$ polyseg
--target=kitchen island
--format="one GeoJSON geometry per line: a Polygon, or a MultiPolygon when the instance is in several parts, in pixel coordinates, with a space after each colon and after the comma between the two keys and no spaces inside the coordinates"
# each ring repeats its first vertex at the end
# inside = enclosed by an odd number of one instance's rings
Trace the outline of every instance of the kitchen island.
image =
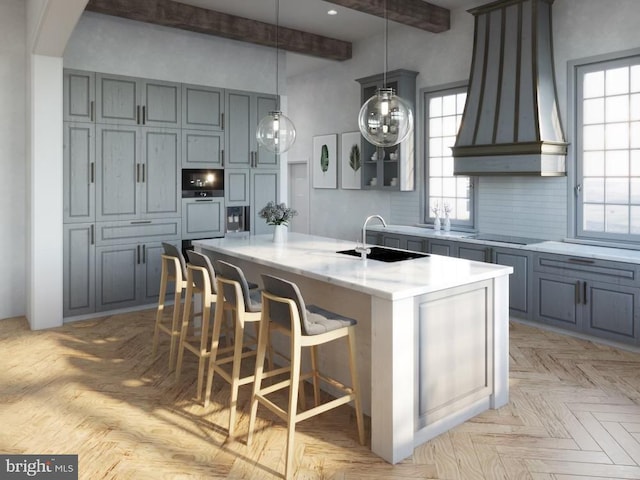
{"type": "MultiPolygon", "coordinates": [[[[215,259],[227,260],[241,267],[250,280],[260,283],[260,273],[270,273],[298,283],[306,303],[319,305],[357,320],[357,359],[363,409],[371,418],[371,450],[390,463],[396,463],[411,455],[415,447],[486,410],[506,405],[508,398],[508,276],[513,270],[509,267],[435,255],[390,263],[340,254],[338,251],[354,248],[354,243],[317,236],[289,233],[286,243],[274,244],[270,235],[232,237],[194,241],[195,248],[215,259]]],[[[320,368],[349,384],[346,350],[341,344],[338,348],[320,348],[320,368]]]]}

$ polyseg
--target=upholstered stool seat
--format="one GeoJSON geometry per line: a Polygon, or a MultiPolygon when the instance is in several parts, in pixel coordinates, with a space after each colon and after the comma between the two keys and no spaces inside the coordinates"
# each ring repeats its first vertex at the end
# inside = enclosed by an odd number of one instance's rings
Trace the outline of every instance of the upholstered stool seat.
{"type": "Polygon", "coordinates": [[[161,256],[161,278],[158,302],[153,339],[152,356],[155,357],[157,353],[160,332],[170,335],[169,371],[172,371],[175,366],[176,350],[180,333],[179,320],[182,298],[182,292],[187,288],[187,280],[186,263],[182,252],[176,247],[168,243],[162,243],[164,252],[161,256]],[[172,320],[170,326],[163,323],[165,300],[169,285],[172,281],[174,284],[174,299],[172,320]]]}
{"type": "Polygon", "coordinates": [[[354,401],[359,442],[364,445],[364,428],[357,374],[355,351],[355,320],[314,305],[306,306],[297,285],[287,280],[269,275],[262,275],[263,284],[262,299],[263,317],[260,324],[254,386],[253,391],[247,445],[251,444],[258,404],[262,404],[282,419],[287,422],[287,437],[285,471],[285,478],[291,478],[293,474],[293,454],[295,425],[299,422],[347,403],[354,401]],[[351,387],[325,375],[318,371],[316,346],[346,337],[349,353],[349,365],[351,376],[351,387]],[[264,363],[268,340],[273,332],[278,332],[290,337],[291,352],[291,362],[289,367],[279,368],[264,372],[264,363]],[[297,411],[297,397],[303,398],[304,379],[312,379],[313,385],[315,406],[309,409],[297,411]],[[319,382],[324,381],[343,394],[338,397],[321,404],[319,382]],[[288,406],[286,411],[269,398],[271,394],[289,387],[288,406]],[[311,372],[301,373],[302,347],[310,347],[311,359],[311,372]],[[263,387],[263,379],[288,372],[288,379],[263,387]]]}

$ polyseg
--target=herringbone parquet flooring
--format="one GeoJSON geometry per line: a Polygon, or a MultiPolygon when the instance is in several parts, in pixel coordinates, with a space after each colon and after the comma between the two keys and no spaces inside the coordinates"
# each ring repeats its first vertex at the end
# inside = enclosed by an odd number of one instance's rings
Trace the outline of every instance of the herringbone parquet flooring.
{"type": "MultiPolygon", "coordinates": [[[[240,415],[237,441],[226,441],[228,385],[215,381],[212,405],[206,411],[195,398],[196,361],[192,355],[185,357],[185,368],[179,385],[167,370],[167,344],[161,344],[162,356],[150,359],[154,311],[144,311],[66,325],[59,329],[31,332],[24,319],[0,320],[0,453],[77,453],[81,479],[257,479],[278,478],[283,470],[285,427],[263,410],[259,410],[259,430],[251,448],[246,447],[243,436],[247,426],[247,414],[240,415]]],[[[500,410],[489,411],[416,449],[412,457],[396,465],[389,465],[358,444],[355,423],[349,406],[299,424],[296,436],[296,479],[445,479],[449,480],[504,479],[552,480],[640,479],[640,355],[512,322],[511,327],[510,403],[500,410]]],[[[246,386],[240,397],[240,407],[246,410],[249,395],[246,386]]]]}

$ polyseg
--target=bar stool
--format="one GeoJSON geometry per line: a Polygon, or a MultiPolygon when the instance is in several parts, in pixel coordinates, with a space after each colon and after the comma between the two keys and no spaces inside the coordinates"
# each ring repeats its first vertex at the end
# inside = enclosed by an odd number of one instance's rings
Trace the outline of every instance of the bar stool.
{"type": "Polygon", "coordinates": [[[198,369],[197,394],[198,401],[201,397],[206,361],[210,354],[208,347],[211,311],[212,304],[217,308],[216,299],[215,272],[210,260],[206,255],[193,251],[187,251],[189,262],[187,266],[187,286],[180,335],[176,372],[176,383],[180,378],[185,348],[195,354],[199,358],[198,369]],[[192,339],[187,337],[190,320],[197,316],[201,316],[201,328],[200,335],[192,339]],[[200,294],[202,301],[200,314],[192,314],[192,303],[194,294],[200,294]]]}
{"type": "Polygon", "coordinates": [[[152,348],[152,355],[155,359],[157,352],[160,332],[167,333],[170,337],[170,343],[169,366],[170,371],[174,369],[176,345],[180,336],[179,320],[182,292],[187,286],[186,262],[181,251],[173,245],[166,243],[162,243],[164,254],[161,255],[161,279],[152,348]],[[166,295],[169,282],[173,282],[175,288],[172,320],[170,326],[163,324],[163,319],[166,295]]]}
{"type": "Polygon", "coordinates": [[[261,299],[259,291],[250,289],[252,285],[247,281],[242,270],[236,266],[223,261],[216,261],[217,279],[217,306],[212,339],[204,405],[209,406],[213,379],[216,372],[231,386],[231,393],[229,409],[229,422],[228,437],[234,437],[238,392],[240,386],[253,382],[255,374],[243,377],[239,376],[242,360],[256,354],[256,350],[247,348],[257,344],[258,323],[261,319],[261,299]],[[219,348],[220,340],[220,333],[224,312],[229,312],[235,324],[234,344],[226,348],[219,348]],[[256,335],[253,339],[244,334],[247,323],[253,323],[256,327],[256,335]],[[230,372],[227,364],[231,364],[230,372]]]}
{"type": "Polygon", "coordinates": [[[263,318],[260,325],[258,348],[247,445],[251,444],[258,404],[262,404],[274,413],[287,422],[287,435],[285,473],[285,478],[292,478],[292,467],[295,426],[299,422],[354,400],[359,440],[360,444],[364,444],[364,428],[355,357],[355,329],[356,321],[313,305],[306,306],[297,285],[281,278],[263,274],[263,318]],[[352,386],[348,387],[338,381],[320,373],[317,368],[317,346],[344,337],[348,338],[349,362],[352,386]],[[291,365],[287,370],[290,378],[262,388],[262,380],[277,373],[280,369],[264,373],[264,362],[268,339],[273,330],[291,337],[291,365]],[[299,394],[300,381],[312,378],[313,383],[315,407],[299,412],[295,401],[299,394]],[[319,379],[333,386],[345,394],[320,405],[319,379]],[[288,408],[286,411],[266,397],[271,394],[289,386],[288,408]],[[311,347],[311,372],[301,373],[302,347],[311,347]]]}

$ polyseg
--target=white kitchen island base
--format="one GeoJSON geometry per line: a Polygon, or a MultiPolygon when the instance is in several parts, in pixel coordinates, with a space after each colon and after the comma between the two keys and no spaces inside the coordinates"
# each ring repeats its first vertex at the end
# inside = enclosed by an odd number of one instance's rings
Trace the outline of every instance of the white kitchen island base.
{"type": "MultiPolygon", "coordinates": [[[[215,259],[224,259],[240,266],[248,278],[261,284],[260,273],[271,273],[297,282],[307,303],[319,305],[357,319],[357,358],[363,409],[371,418],[371,450],[390,463],[396,463],[411,455],[415,447],[487,409],[500,407],[508,402],[508,275],[512,270],[508,267],[434,255],[424,258],[391,263],[349,257],[335,252],[354,247],[350,242],[299,234],[289,234],[287,243],[276,246],[268,235],[194,241],[195,247],[215,259]]],[[[342,344],[320,349],[319,368],[347,383],[349,379],[346,350],[342,344]]]]}

